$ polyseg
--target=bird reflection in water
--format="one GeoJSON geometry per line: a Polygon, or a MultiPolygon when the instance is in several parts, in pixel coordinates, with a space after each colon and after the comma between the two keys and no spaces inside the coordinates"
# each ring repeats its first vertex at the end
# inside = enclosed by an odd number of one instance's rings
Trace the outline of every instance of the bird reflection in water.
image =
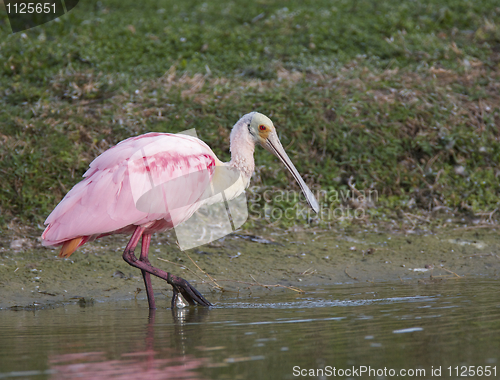
{"type": "Polygon", "coordinates": [[[122,353],[119,358],[109,359],[111,354],[105,351],[72,353],[53,356],[49,358],[50,371],[52,380],[72,379],[76,378],[85,380],[94,379],[122,379],[126,380],[141,379],[155,380],[170,379],[199,380],[203,379],[195,370],[207,365],[207,360],[203,358],[198,358],[186,353],[188,346],[192,347],[197,345],[191,338],[199,337],[199,334],[189,334],[189,325],[194,323],[194,327],[206,318],[210,309],[190,307],[172,310],[174,324],[173,335],[169,338],[174,339],[176,350],[155,350],[155,329],[156,309],[151,309],[145,331],[144,350],[122,353]]]}

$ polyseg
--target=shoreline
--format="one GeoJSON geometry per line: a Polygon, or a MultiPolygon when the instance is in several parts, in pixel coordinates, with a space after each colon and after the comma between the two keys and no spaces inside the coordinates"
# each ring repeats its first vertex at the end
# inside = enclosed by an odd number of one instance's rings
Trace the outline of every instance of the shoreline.
{"type": "MultiPolygon", "coordinates": [[[[182,253],[176,246],[174,233],[168,232],[153,236],[150,252],[152,264],[182,277],[189,281],[203,294],[210,298],[218,298],[217,293],[211,293],[210,279],[195,266],[189,257],[204,271],[217,281],[224,291],[246,294],[268,290],[262,285],[269,285],[272,291],[294,291],[285,288],[290,287],[309,289],[314,286],[338,285],[343,284],[392,282],[400,284],[431,284],[449,280],[457,281],[473,277],[499,278],[500,272],[500,241],[496,227],[475,229],[443,229],[437,232],[425,232],[418,235],[364,230],[350,228],[348,232],[291,230],[270,233],[264,229],[257,235],[240,232],[203,246],[182,253]]],[[[146,300],[141,273],[128,265],[121,259],[121,252],[128,240],[129,236],[110,236],[84,246],[67,259],[57,257],[58,250],[34,246],[28,249],[10,250],[3,249],[0,255],[0,287],[1,291],[0,310],[12,310],[53,307],[74,303],[87,304],[136,298],[141,302],[146,300]]],[[[169,307],[171,293],[170,286],[160,279],[153,278],[153,284],[159,305],[169,307]]]]}

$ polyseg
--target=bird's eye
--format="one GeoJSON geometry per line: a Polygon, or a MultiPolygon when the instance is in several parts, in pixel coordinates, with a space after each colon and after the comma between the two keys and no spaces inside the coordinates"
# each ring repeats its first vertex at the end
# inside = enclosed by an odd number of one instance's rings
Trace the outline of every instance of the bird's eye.
{"type": "Polygon", "coordinates": [[[259,128],[261,131],[265,131],[266,130],[266,126],[264,125],[260,125],[259,128]]]}

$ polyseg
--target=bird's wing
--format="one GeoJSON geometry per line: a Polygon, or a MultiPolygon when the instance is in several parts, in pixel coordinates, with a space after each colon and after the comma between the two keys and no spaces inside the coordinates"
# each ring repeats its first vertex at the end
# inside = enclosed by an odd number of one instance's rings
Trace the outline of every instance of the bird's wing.
{"type": "Polygon", "coordinates": [[[74,186],[44,222],[48,225],[42,235],[43,245],[56,245],[76,237],[100,235],[117,231],[131,225],[145,225],[160,219],[166,219],[172,227],[190,217],[197,207],[197,202],[209,184],[218,160],[210,148],[200,140],[191,136],[154,133],[150,133],[125,140],[103,153],[92,162],[82,181],[74,186]]]}

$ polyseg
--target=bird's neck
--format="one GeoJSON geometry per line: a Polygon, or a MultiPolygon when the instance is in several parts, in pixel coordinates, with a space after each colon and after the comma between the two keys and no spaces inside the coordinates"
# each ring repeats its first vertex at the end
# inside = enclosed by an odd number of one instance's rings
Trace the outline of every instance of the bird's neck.
{"type": "Polygon", "coordinates": [[[240,171],[246,186],[248,186],[251,177],[255,167],[253,154],[254,154],[255,143],[249,132],[246,125],[236,125],[231,132],[230,140],[231,160],[227,165],[240,171]]]}

